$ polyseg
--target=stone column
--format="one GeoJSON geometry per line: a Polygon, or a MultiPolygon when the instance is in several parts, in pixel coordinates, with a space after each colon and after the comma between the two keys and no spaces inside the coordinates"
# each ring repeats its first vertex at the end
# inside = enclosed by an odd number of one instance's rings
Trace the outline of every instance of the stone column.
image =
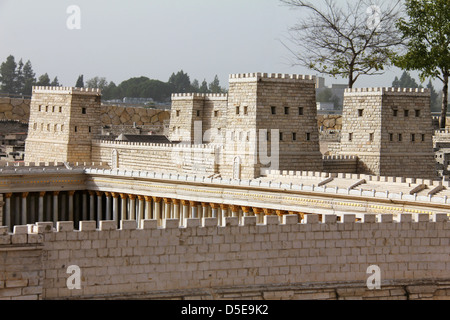
{"type": "Polygon", "coordinates": [[[103,209],[103,206],[102,197],[103,193],[98,191],[96,192],[97,198],[97,223],[99,227],[99,223],[102,219],[103,209]]]}
{"type": "Polygon", "coordinates": [[[239,217],[239,213],[240,207],[235,205],[231,205],[232,217],[239,217]]]}
{"type": "Polygon", "coordinates": [[[75,221],[74,218],[74,197],[75,191],[69,191],[68,194],[68,209],[69,215],[68,220],[71,221],[75,221]]]}
{"type": "Polygon", "coordinates": [[[272,215],[274,214],[274,210],[272,209],[263,208],[264,214],[265,215],[272,215]]]}
{"type": "Polygon", "coordinates": [[[88,212],[87,214],[88,209],[87,208],[87,194],[86,192],[82,192],[82,221],[87,221],[88,217],[88,212]]]}
{"type": "Polygon", "coordinates": [[[21,223],[20,219],[21,217],[21,199],[19,196],[19,194],[15,194],[14,197],[15,204],[14,217],[14,224],[16,225],[20,225],[21,223]]]}
{"type": "Polygon", "coordinates": [[[252,209],[249,207],[243,206],[241,207],[245,217],[250,216],[251,216],[250,210],[252,209]]]}
{"type": "Polygon", "coordinates": [[[138,228],[141,228],[142,226],[142,222],[144,219],[144,215],[145,197],[140,195],[139,194],[138,199],[139,200],[138,207],[137,224],[138,228]]]}
{"type": "Polygon", "coordinates": [[[93,191],[89,191],[90,199],[89,197],[90,207],[89,213],[90,212],[89,216],[89,220],[91,221],[95,221],[95,192],[93,191]]]}
{"type": "Polygon", "coordinates": [[[166,219],[170,219],[171,217],[171,202],[172,204],[171,198],[164,198],[164,216],[163,218],[166,219]]]}
{"type": "Polygon", "coordinates": [[[41,192],[39,193],[38,204],[38,222],[44,222],[44,200],[45,192],[41,192]]]}
{"type": "Polygon", "coordinates": [[[201,203],[202,207],[202,218],[207,218],[209,217],[208,213],[209,203],[205,203],[203,202],[201,203]]]}
{"type": "Polygon", "coordinates": [[[12,193],[6,193],[5,196],[5,226],[7,226],[9,231],[11,232],[12,231],[11,214],[11,201],[12,193]]]}
{"type": "Polygon", "coordinates": [[[132,194],[129,194],[130,204],[129,202],[130,210],[128,220],[135,220],[136,222],[136,195],[132,194]]]}
{"type": "Polygon", "coordinates": [[[127,220],[128,218],[128,210],[127,206],[128,200],[128,194],[122,193],[120,194],[121,202],[121,220],[127,220]]]}
{"type": "Polygon", "coordinates": [[[105,219],[108,221],[112,220],[111,219],[111,209],[112,205],[111,204],[112,200],[111,197],[111,193],[109,192],[105,192],[106,202],[106,206],[105,219]]]}
{"type": "Polygon", "coordinates": [[[186,225],[186,220],[189,216],[189,201],[185,200],[181,200],[182,208],[183,206],[182,211],[180,219],[183,226],[186,225]]]}
{"type": "Polygon", "coordinates": [[[277,216],[279,217],[279,221],[282,222],[282,216],[287,214],[287,212],[283,210],[277,210],[275,211],[277,216]]]}
{"type": "Polygon", "coordinates": [[[58,201],[59,191],[55,191],[54,193],[53,191],[53,221],[55,228],[58,221],[58,201]]]}
{"type": "Polygon", "coordinates": [[[257,222],[258,224],[262,224],[264,222],[263,219],[263,209],[259,208],[257,208],[253,207],[253,211],[257,217],[257,222]]]}
{"type": "Polygon", "coordinates": [[[21,220],[20,224],[22,225],[26,225],[27,223],[27,198],[29,193],[27,192],[23,192],[21,195],[21,220]]]}
{"type": "Polygon", "coordinates": [[[211,211],[212,215],[211,213],[212,218],[219,218],[219,205],[215,203],[210,203],[211,209],[212,209],[211,211]]]}
{"type": "Polygon", "coordinates": [[[152,201],[152,197],[150,196],[144,196],[146,204],[145,215],[145,219],[148,220],[153,219],[152,201]]]}
{"type": "Polygon", "coordinates": [[[176,199],[172,199],[173,205],[173,218],[176,219],[180,219],[180,200],[176,199]]]}
{"type": "Polygon", "coordinates": [[[194,219],[198,218],[198,206],[197,202],[193,201],[190,201],[191,211],[191,217],[194,219]]]}
{"type": "Polygon", "coordinates": [[[225,219],[228,215],[228,205],[224,204],[220,204],[221,212],[221,216],[219,221],[221,222],[221,226],[225,226],[225,219]]]}
{"type": "Polygon", "coordinates": [[[113,217],[112,219],[114,222],[115,220],[118,225],[119,223],[119,198],[120,194],[116,193],[112,193],[113,201],[113,217]]]}
{"type": "Polygon", "coordinates": [[[153,218],[158,221],[158,225],[161,226],[161,204],[162,198],[157,197],[153,197],[154,207],[154,209],[153,218]]]}

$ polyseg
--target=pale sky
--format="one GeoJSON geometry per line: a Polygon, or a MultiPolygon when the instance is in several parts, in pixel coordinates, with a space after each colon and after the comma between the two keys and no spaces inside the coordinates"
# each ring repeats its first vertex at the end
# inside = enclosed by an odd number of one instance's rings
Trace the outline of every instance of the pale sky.
{"type": "MultiPolygon", "coordinates": [[[[0,0],[0,61],[4,62],[10,53],[17,59],[30,60],[37,76],[47,72],[52,80],[56,75],[64,86],[74,86],[79,74],[83,74],[85,81],[95,76],[101,76],[117,84],[132,77],[144,76],[166,82],[171,74],[182,69],[189,74],[192,80],[197,79],[201,82],[205,78],[209,82],[218,74],[222,86],[228,86],[228,74],[260,72],[317,75],[314,71],[299,67],[292,67],[289,62],[291,55],[280,41],[288,37],[288,28],[293,25],[302,13],[283,6],[277,0],[92,0],[0,0]],[[65,23],[71,15],[65,12],[70,5],[77,5],[80,9],[81,30],[70,30],[65,23]]],[[[400,76],[403,71],[394,68],[383,76],[363,77],[356,83],[356,87],[367,87],[390,86],[395,76],[400,76]]],[[[348,83],[346,79],[327,79],[325,84],[348,83]]],[[[411,74],[418,80],[417,73],[411,74]]]]}

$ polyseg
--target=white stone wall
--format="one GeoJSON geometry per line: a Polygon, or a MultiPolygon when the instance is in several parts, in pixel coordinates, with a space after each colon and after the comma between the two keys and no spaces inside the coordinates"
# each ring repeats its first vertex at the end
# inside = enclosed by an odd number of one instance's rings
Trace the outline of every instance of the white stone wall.
{"type": "MultiPolygon", "coordinates": [[[[238,225],[238,218],[227,218],[226,227],[218,227],[215,219],[190,219],[186,228],[180,228],[177,221],[167,220],[163,228],[157,227],[156,221],[146,220],[142,229],[136,229],[136,222],[124,220],[121,230],[116,230],[115,222],[103,221],[97,230],[95,222],[81,222],[81,231],[74,231],[72,222],[59,222],[57,232],[51,231],[51,224],[43,223],[29,227],[21,227],[13,234],[0,234],[0,250],[12,244],[23,245],[34,243],[43,245],[42,254],[27,258],[24,252],[16,252],[17,261],[8,256],[10,268],[17,270],[16,278],[26,274],[24,267],[32,266],[37,273],[30,278],[41,285],[43,299],[126,297],[130,295],[169,295],[190,296],[194,292],[223,292],[214,298],[222,297],[226,289],[235,293],[224,298],[246,299],[241,294],[251,289],[263,291],[259,298],[274,299],[278,298],[293,299],[308,296],[300,290],[302,284],[309,282],[309,299],[337,298],[330,288],[337,288],[342,297],[350,296],[374,298],[378,297],[397,298],[402,294],[391,292],[397,284],[406,283],[413,298],[433,297],[438,288],[437,281],[441,284],[449,283],[450,226],[447,215],[435,215],[432,222],[429,215],[402,215],[399,221],[392,221],[392,215],[382,214],[378,223],[375,215],[366,215],[364,223],[355,223],[355,215],[346,215],[342,222],[336,222],[336,216],[324,216],[321,223],[316,215],[307,215],[303,223],[298,223],[298,216],[284,216],[281,224],[277,216],[268,216],[264,224],[256,224],[256,217],[245,217],[243,225],[238,225]],[[381,284],[383,291],[370,291],[365,287],[368,267],[376,264],[381,270],[381,284]],[[71,265],[78,265],[81,271],[81,290],[67,289],[67,268],[71,265]],[[434,281],[434,291],[423,285],[428,280],[434,281]]],[[[3,298],[25,294],[22,290],[10,291],[5,280],[0,277],[0,294],[3,298]]],[[[439,294],[448,297],[449,292],[444,287],[439,294]]],[[[25,286],[32,286],[29,279],[25,286]]]]}

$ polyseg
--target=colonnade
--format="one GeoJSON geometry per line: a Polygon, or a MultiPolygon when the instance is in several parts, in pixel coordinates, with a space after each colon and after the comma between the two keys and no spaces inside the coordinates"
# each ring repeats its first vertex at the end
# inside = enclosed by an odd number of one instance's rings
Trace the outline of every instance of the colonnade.
{"type": "Polygon", "coordinates": [[[225,217],[234,217],[257,216],[257,223],[263,223],[265,215],[275,215],[296,214],[303,219],[303,213],[286,211],[255,207],[223,204],[207,202],[202,202],[180,199],[112,192],[94,191],[55,191],[53,192],[37,192],[9,193],[3,194],[4,201],[3,220],[3,225],[8,226],[11,231],[14,225],[24,225],[39,222],[52,221],[56,227],[57,221],[74,221],[76,229],[80,221],[91,221],[112,220],[117,222],[119,228],[121,220],[131,220],[136,221],[137,227],[142,227],[142,220],[157,220],[159,226],[164,226],[164,219],[180,219],[180,226],[185,226],[187,218],[218,218],[218,224],[223,226],[225,222],[225,217]]]}

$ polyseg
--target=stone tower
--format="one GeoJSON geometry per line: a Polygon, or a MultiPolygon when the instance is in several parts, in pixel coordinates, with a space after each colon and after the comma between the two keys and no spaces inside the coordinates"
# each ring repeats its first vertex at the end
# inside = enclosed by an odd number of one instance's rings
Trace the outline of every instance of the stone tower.
{"type": "Polygon", "coordinates": [[[210,94],[188,93],[172,94],[172,103],[169,133],[170,140],[175,141],[180,141],[199,144],[205,142],[210,142],[211,132],[212,129],[222,132],[226,126],[227,94],[210,94]]]}
{"type": "Polygon", "coordinates": [[[425,89],[379,88],[360,88],[356,89],[346,89],[344,97],[343,122],[340,155],[358,155],[358,172],[376,175],[421,178],[434,178],[436,174],[432,140],[433,130],[430,103],[430,92],[425,89]]]}
{"type": "Polygon", "coordinates": [[[317,122],[317,112],[315,96],[315,78],[310,76],[257,73],[230,75],[227,118],[227,138],[224,152],[227,158],[221,171],[228,171],[235,178],[247,179],[261,176],[261,168],[270,168],[276,170],[295,170],[322,171],[322,156],[320,152],[317,122]]]}
{"type": "Polygon", "coordinates": [[[30,162],[91,162],[91,142],[95,135],[98,134],[101,126],[100,117],[101,94],[99,89],[92,89],[61,87],[33,87],[33,93],[30,108],[30,115],[28,135],[25,147],[25,161],[30,162]]]}

